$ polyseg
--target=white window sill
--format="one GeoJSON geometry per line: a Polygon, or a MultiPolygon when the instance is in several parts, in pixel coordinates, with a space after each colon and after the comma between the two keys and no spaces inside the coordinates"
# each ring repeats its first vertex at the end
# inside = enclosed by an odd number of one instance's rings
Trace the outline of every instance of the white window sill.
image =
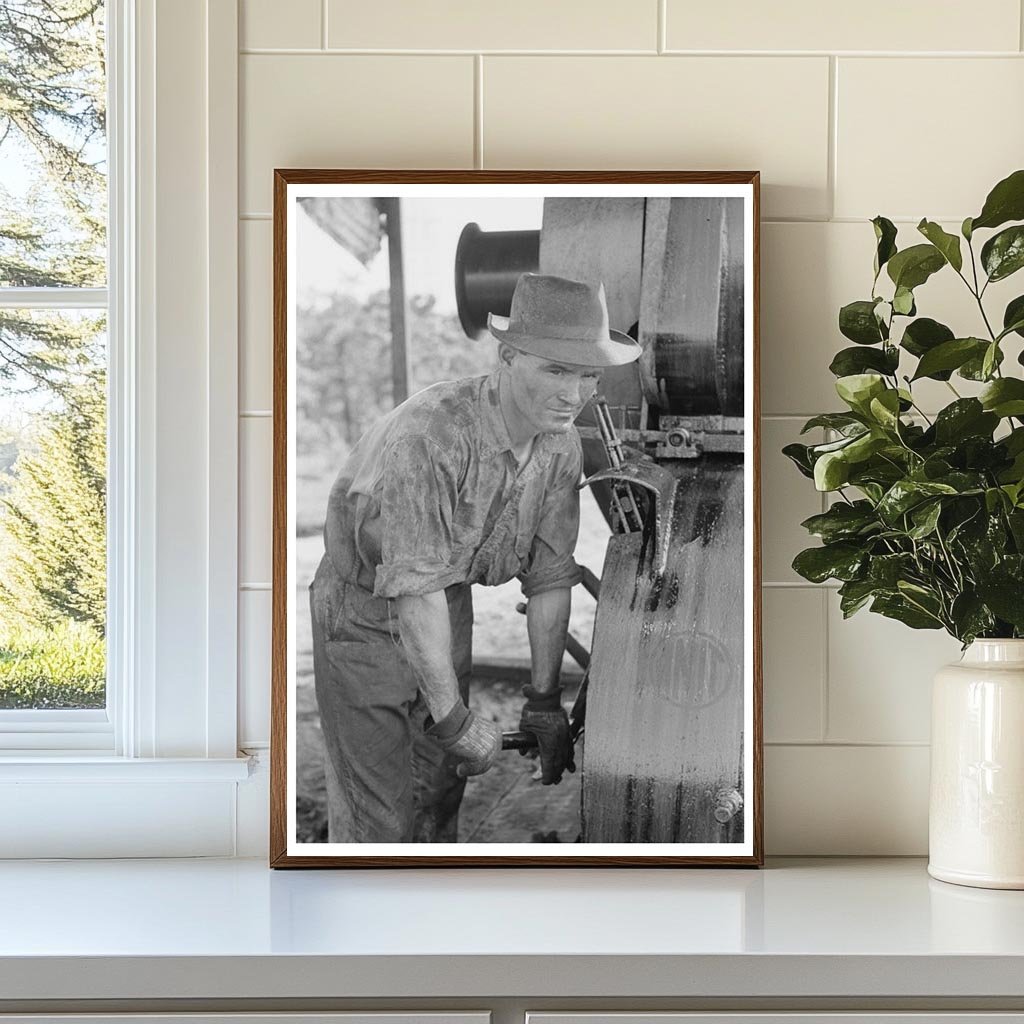
{"type": "Polygon", "coordinates": [[[89,755],[75,751],[65,754],[15,753],[0,756],[0,783],[43,782],[197,782],[239,782],[249,778],[253,758],[243,756],[234,758],[130,758],[107,755],[89,755]]]}

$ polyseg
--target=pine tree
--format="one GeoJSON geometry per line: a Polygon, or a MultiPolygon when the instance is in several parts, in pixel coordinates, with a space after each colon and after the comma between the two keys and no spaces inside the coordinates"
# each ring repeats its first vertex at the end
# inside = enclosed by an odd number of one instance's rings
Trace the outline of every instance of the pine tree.
{"type": "MultiPolygon", "coordinates": [[[[0,144],[14,162],[28,169],[36,179],[24,196],[16,196],[0,185],[0,287],[49,287],[102,285],[105,281],[105,232],[106,210],[105,139],[106,117],[103,0],[4,0],[0,5],[0,144]]],[[[48,390],[60,394],[77,382],[69,380],[69,371],[80,370],[93,358],[79,334],[62,332],[60,320],[16,310],[0,312],[0,382],[15,381],[19,389],[48,390]]]]}
{"type": "Polygon", "coordinates": [[[102,636],[105,630],[105,511],[106,489],[105,466],[106,430],[104,379],[99,373],[77,388],[67,408],[48,417],[31,452],[23,451],[15,464],[13,479],[0,501],[0,562],[5,567],[0,583],[0,604],[8,621],[52,627],[69,618],[91,625],[102,636]]]}
{"type": "MultiPolygon", "coordinates": [[[[22,449],[0,488],[0,623],[53,627],[74,619],[102,633],[105,627],[105,391],[101,326],[94,317],[0,308],[0,399],[35,416],[34,443],[22,449]],[[19,400],[27,391],[34,395],[28,403],[19,400]]],[[[22,169],[0,188],[0,287],[80,287],[102,285],[106,280],[106,80],[103,0],[0,0],[0,147],[7,166],[22,169]]]]}

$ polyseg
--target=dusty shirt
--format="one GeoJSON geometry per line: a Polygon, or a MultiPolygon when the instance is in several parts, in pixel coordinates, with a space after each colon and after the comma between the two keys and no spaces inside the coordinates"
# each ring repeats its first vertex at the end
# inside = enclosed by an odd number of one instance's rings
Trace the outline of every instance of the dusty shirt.
{"type": "Polygon", "coordinates": [[[437,384],[411,397],[374,425],[358,442],[330,491],[325,529],[326,552],[337,574],[382,598],[431,593],[462,582],[499,585],[519,574],[525,597],[577,583],[582,574],[573,557],[579,526],[578,482],[582,471],[581,443],[577,433],[538,435],[528,462],[519,470],[499,404],[499,388],[503,369],[487,376],[437,384]]]}

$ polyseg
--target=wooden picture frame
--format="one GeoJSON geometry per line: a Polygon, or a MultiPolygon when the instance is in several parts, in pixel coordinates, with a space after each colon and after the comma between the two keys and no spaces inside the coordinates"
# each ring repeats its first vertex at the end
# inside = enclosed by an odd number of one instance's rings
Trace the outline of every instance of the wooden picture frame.
{"type": "MultiPolygon", "coordinates": [[[[274,867],[531,866],[760,866],[763,862],[759,344],[759,172],[584,172],[276,169],[274,211],[273,581],[270,865],[274,867]],[[572,826],[515,840],[477,824],[472,842],[323,841],[322,817],[300,837],[300,810],[317,803],[299,793],[297,764],[312,764],[312,747],[298,737],[297,706],[302,695],[305,732],[318,736],[310,717],[312,658],[296,649],[311,569],[298,573],[298,432],[322,414],[323,402],[308,402],[299,413],[298,327],[306,344],[346,325],[340,312],[297,313],[303,277],[323,272],[323,259],[297,256],[300,238],[328,236],[379,271],[383,233],[388,235],[391,394],[410,390],[408,354],[399,343],[411,308],[404,289],[401,210],[414,210],[428,226],[443,200],[467,204],[521,200],[542,204],[544,223],[513,238],[464,229],[456,255],[458,315],[466,332],[481,331],[491,306],[507,301],[522,269],[605,285],[611,328],[629,333],[645,347],[633,375],[605,375],[610,417],[588,405],[577,421],[588,476],[609,444],[599,433],[610,424],[627,446],[646,453],[653,468],[599,483],[609,526],[604,591],[597,608],[581,772],[574,777],[584,821],[574,844],[572,826]],[[644,530],[615,532],[631,523],[622,503],[634,500],[644,530]],[[573,843],[547,853],[537,842],[573,843]]],[[[560,788],[530,782],[530,763],[515,759],[523,775],[510,790],[544,814],[560,788]]],[[[319,387],[327,376],[353,374],[315,349],[319,363],[304,354],[303,379],[319,387]]],[[[530,815],[512,805],[506,814],[512,834],[530,815]]],[[[333,820],[359,817],[350,802],[333,820]]],[[[515,732],[515,720],[504,719],[503,732],[515,732]]]]}

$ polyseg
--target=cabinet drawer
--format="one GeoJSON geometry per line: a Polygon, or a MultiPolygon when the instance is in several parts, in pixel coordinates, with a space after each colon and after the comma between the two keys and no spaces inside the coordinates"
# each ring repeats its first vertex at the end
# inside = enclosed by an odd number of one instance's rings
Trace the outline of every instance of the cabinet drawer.
{"type": "Polygon", "coordinates": [[[200,1013],[132,1014],[84,1014],[0,1015],[0,1024],[490,1024],[491,1016],[489,1012],[442,1011],[418,1012],[381,1012],[359,1011],[328,1013],[244,1013],[240,1014],[208,1012],[200,1013]]]}
{"type": "Polygon", "coordinates": [[[982,1013],[962,1012],[895,1013],[881,1012],[837,1012],[725,1013],[648,1012],[644,1013],[615,1012],[602,1013],[568,1011],[555,1013],[545,1012],[531,1012],[527,1014],[527,1024],[1024,1024],[1024,1014],[995,1012],[982,1013]]]}

